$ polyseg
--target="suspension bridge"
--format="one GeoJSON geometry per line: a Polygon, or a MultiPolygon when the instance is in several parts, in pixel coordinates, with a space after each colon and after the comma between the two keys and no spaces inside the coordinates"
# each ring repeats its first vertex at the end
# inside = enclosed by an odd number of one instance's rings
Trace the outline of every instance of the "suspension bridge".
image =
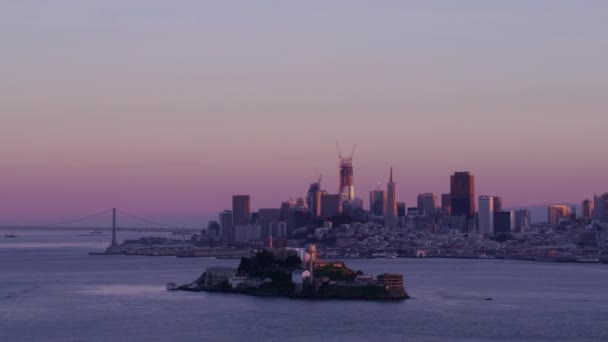
{"type": "Polygon", "coordinates": [[[101,231],[110,231],[114,232],[119,231],[152,232],[168,232],[191,233],[200,232],[200,229],[186,228],[159,222],[126,212],[117,208],[113,208],[81,217],[48,224],[34,225],[0,225],[0,230],[9,230],[13,231],[26,230],[65,230],[88,231],[92,230],[101,231]],[[136,222],[140,225],[132,226],[118,226],[119,213],[123,218],[127,218],[131,223],[136,222]],[[102,225],[98,223],[105,217],[109,225],[102,225]],[[83,225],[84,222],[91,222],[93,221],[97,222],[91,225],[83,225]]]}

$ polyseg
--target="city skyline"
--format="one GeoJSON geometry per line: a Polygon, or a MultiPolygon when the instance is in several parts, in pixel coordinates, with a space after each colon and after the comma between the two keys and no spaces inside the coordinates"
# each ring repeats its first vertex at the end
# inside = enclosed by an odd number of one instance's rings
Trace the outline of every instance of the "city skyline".
{"type": "Polygon", "coordinates": [[[354,174],[356,195],[365,199],[378,182],[385,183],[386,168],[393,165],[398,182],[397,201],[412,205],[420,192],[448,193],[447,175],[466,169],[476,176],[476,193],[501,194],[507,208],[577,202],[606,190],[607,161],[598,151],[607,125],[605,46],[604,2],[594,2],[595,6],[549,1],[505,5],[478,1],[440,5],[429,2],[373,6],[358,2],[275,6],[245,3],[238,6],[189,2],[180,7],[147,1],[133,1],[120,4],[55,2],[36,4],[23,1],[3,5],[0,17],[5,28],[0,35],[5,44],[0,90],[0,165],[3,175],[0,220],[6,224],[45,222],[117,206],[145,215],[175,218],[200,215],[211,217],[228,206],[232,194],[251,193],[253,208],[270,207],[289,197],[302,197],[319,173],[324,175],[325,189],[332,193],[338,188],[334,144],[357,145],[354,174]]]}

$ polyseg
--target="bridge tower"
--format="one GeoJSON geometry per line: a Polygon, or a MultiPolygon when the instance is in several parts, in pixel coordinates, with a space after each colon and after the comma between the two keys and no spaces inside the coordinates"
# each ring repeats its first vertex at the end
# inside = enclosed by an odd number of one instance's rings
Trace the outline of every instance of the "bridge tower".
{"type": "Polygon", "coordinates": [[[113,208],[112,211],[112,240],[111,245],[113,246],[117,245],[116,234],[116,208],[113,208]]]}

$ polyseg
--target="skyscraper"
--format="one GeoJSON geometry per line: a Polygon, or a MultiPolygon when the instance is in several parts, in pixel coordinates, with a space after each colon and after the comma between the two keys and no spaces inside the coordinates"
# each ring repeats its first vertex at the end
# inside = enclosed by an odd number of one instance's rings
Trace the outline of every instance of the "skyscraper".
{"type": "Polygon", "coordinates": [[[342,205],[341,196],[338,194],[326,194],[326,193],[321,196],[321,218],[331,218],[340,215],[342,212],[342,205]]]}
{"type": "Polygon", "coordinates": [[[591,219],[593,214],[594,206],[594,202],[588,199],[586,199],[582,201],[582,217],[586,219],[591,219]]]}
{"type": "Polygon", "coordinates": [[[566,205],[550,205],[548,208],[548,217],[549,223],[554,225],[559,223],[560,219],[562,219],[569,218],[570,214],[570,207],[566,205]]]}
{"type": "Polygon", "coordinates": [[[250,195],[234,195],[232,200],[233,220],[233,226],[242,225],[249,225],[251,220],[251,216],[250,195]]]}
{"type": "Polygon", "coordinates": [[[393,180],[393,171],[391,166],[390,172],[389,181],[387,185],[387,198],[385,208],[385,213],[384,217],[385,221],[385,226],[389,228],[397,228],[397,214],[396,191],[396,185],[393,180]]]}
{"type": "Polygon", "coordinates": [[[527,231],[531,224],[531,213],[529,209],[519,209],[514,212],[514,217],[515,221],[514,226],[514,232],[519,233],[524,233],[527,231]]]}
{"type": "Polygon", "coordinates": [[[451,215],[454,216],[465,215],[468,220],[474,219],[475,213],[475,205],[474,176],[467,172],[457,172],[451,176],[451,215]]]}
{"type": "Polygon", "coordinates": [[[444,215],[445,215],[449,218],[450,215],[451,217],[451,194],[447,193],[449,194],[442,194],[441,197],[441,209],[444,215]]]}
{"type": "Polygon", "coordinates": [[[378,189],[370,192],[370,212],[374,215],[379,216],[383,216],[384,214],[384,202],[385,204],[386,193],[382,190],[378,188],[378,189]]]}
{"type": "Polygon", "coordinates": [[[423,194],[419,194],[417,198],[418,210],[419,215],[423,215],[430,216],[435,214],[439,205],[438,200],[438,196],[433,193],[425,193],[423,194]]]}
{"type": "Polygon", "coordinates": [[[502,211],[503,209],[502,201],[502,197],[500,196],[493,196],[493,201],[494,211],[502,211]]]}
{"type": "Polygon", "coordinates": [[[229,210],[223,210],[219,215],[219,220],[221,236],[221,240],[225,242],[234,242],[235,237],[234,234],[233,216],[233,212],[229,210]]]}
{"type": "Polygon", "coordinates": [[[353,200],[355,197],[354,189],[353,168],[352,160],[353,158],[355,147],[353,147],[353,150],[350,156],[343,157],[338,145],[339,163],[339,191],[340,197],[343,202],[347,202],[353,200]]]}
{"type": "Polygon", "coordinates": [[[494,234],[494,197],[490,196],[480,196],[479,199],[478,225],[479,232],[488,235],[494,234]]]}
{"type": "Polygon", "coordinates": [[[608,193],[604,193],[604,194],[599,196],[595,195],[594,200],[593,219],[603,223],[608,223],[608,193]]]}
{"type": "Polygon", "coordinates": [[[501,211],[499,212],[494,212],[494,234],[508,233],[512,233],[514,226],[514,215],[513,211],[501,211]]]}
{"type": "Polygon", "coordinates": [[[321,214],[321,193],[322,195],[321,186],[321,178],[319,181],[311,184],[308,191],[306,200],[308,208],[312,219],[318,218],[321,214]]]}

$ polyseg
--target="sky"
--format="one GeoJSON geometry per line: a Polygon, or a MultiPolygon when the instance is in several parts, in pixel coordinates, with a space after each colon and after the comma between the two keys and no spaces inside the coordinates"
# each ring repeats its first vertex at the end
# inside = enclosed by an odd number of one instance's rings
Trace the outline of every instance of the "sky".
{"type": "Polygon", "coordinates": [[[355,191],[368,205],[369,193],[379,182],[385,187],[391,165],[394,169],[398,200],[413,206],[418,192],[449,193],[449,175],[456,171],[469,171],[476,176],[476,194],[501,195],[507,208],[554,203],[576,203],[608,189],[606,147],[608,120],[608,1],[305,1],[162,1],[152,0],[86,1],[6,0],[0,7],[0,224],[45,224],[117,207],[142,216],[195,226],[230,205],[232,194],[251,194],[253,209],[278,206],[283,199],[303,197],[310,183],[323,174],[322,188],[337,193],[338,180],[337,140],[346,154],[355,143],[354,168],[355,191]]]}

